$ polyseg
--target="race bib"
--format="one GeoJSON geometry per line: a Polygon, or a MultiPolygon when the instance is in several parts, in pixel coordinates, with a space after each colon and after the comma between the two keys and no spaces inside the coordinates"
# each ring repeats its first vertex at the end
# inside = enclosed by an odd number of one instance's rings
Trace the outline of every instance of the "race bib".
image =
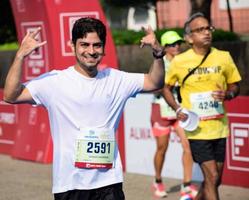
{"type": "Polygon", "coordinates": [[[85,128],[87,129],[81,129],[80,131],[80,135],[77,139],[76,141],[76,145],[75,166],[81,168],[112,168],[114,159],[115,145],[115,137],[114,130],[98,129],[89,129],[85,128]]]}
{"type": "Polygon", "coordinates": [[[224,116],[224,112],[223,103],[221,102],[215,101],[213,97],[212,96],[212,91],[210,91],[208,92],[196,93],[190,94],[190,102],[192,106],[192,108],[191,110],[198,114],[201,120],[213,119],[220,118],[224,116]]]}

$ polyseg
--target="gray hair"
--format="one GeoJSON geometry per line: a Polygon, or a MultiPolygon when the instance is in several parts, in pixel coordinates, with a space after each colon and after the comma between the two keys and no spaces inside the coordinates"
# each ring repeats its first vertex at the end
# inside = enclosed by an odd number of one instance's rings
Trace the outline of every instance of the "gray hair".
{"type": "Polygon", "coordinates": [[[195,13],[189,17],[187,21],[185,22],[184,27],[184,35],[187,35],[191,33],[191,31],[190,26],[189,26],[191,22],[195,19],[199,17],[201,17],[205,18],[204,14],[200,12],[196,12],[198,13],[195,13]]]}

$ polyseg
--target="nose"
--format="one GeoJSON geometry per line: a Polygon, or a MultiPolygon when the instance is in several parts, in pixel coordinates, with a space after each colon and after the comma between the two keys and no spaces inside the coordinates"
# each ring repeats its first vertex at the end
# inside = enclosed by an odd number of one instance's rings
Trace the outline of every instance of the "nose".
{"type": "Polygon", "coordinates": [[[93,45],[89,45],[88,50],[89,55],[90,54],[94,54],[95,52],[94,46],[93,45]]]}
{"type": "Polygon", "coordinates": [[[205,34],[210,34],[212,32],[210,30],[206,29],[204,31],[205,34]]]}

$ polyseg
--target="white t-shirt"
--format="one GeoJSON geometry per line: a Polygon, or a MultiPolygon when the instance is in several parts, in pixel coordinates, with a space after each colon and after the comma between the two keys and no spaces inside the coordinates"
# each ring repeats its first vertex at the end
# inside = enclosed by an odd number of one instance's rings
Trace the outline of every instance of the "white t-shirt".
{"type": "Polygon", "coordinates": [[[27,83],[26,86],[30,92],[35,102],[39,105],[45,106],[48,111],[54,150],[53,163],[53,194],[75,189],[93,189],[117,183],[123,182],[123,176],[120,156],[117,145],[115,149],[113,168],[109,169],[92,169],[78,168],[74,166],[75,158],[75,141],[82,127],[101,128],[113,129],[116,132],[121,115],[126,102],[129,97],[133,97],[143,89],[144,78],[144,74],[129,73],[109,68],[98,72],[97,76],[93,78],[86,77],[77,72],[72,66],[64,70],[54,70],[39,77],[27,83]]]}

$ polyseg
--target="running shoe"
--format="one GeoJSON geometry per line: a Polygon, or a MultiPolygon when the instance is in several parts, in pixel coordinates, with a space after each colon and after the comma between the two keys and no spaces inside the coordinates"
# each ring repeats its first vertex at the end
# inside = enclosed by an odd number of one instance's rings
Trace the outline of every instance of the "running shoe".
{"type": "Polygon", "coordinates": [[[152,185],[152,189],[154,193],[155,197],[160,198],[168,197],[166,196],[169,194],[167,194],[165,186],[163,183],[153,183],[152,185]]]}
{"type": "Polygon", "coordinates": [[[193,200],[192,196],[189,194],[184,194],[183,196],[182,194],[180,200],[193,200]]]}
{"type": "Polygon", "coordinates": [[[192,185],[192,184],[188,186],[186,186],[184,187],[182,183],[181,188],[181,193],[180,191],[181,195],[182,196],[183,196],[187,194],[193,199],[197,196],[198,192],[197,188],[195,187],[197,186],[192,185]]]}

